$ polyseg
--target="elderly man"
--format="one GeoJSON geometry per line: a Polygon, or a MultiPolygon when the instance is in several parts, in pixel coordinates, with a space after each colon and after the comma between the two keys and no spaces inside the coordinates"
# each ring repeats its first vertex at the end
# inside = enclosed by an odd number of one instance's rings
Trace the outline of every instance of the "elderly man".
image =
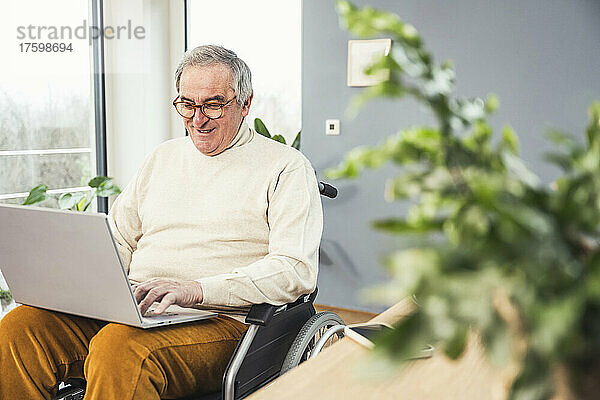
{"type": "MultiPolygon", "coordinates": [[[[178,96],[173,103],[190,135],[161,144],[149,155],[134,178],[112,206],[109,219],[122,259],[135,288],[134,293],[144,314],[155,301],[159,303],[155,312],[162,313],[171,303],[183,306],[247,306],[254,303],[284,304],[314,290],[317,276],[317,254],[322,231],[322,212],[315,174],[308,160],[300,152],[254,133],[245,122],[253,97],[250,70],[233,52],[217,46],[201,46],[186,53],[177,68],[175,79],[178,96]]],[[[60,382],[70,377],[84,377],[87,381],[86,400],[178,398],[218,390],[225,367],[245,327],[241,320],[225,316],[190,324],[146,330],[22,306],[9,313],[0,323],[0,399],[50,399],[60,382]]]]}

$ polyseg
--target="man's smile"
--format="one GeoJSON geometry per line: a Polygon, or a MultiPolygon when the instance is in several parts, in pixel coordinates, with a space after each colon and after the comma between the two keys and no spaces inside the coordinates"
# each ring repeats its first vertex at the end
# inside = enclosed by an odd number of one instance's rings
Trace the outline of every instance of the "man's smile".
{"type": "Polygon", "coordinates": [[[196,129],[197,132],[201,134],[206,135],[212,132],[215,128],[210,128],[212,129],[196,129]]]}

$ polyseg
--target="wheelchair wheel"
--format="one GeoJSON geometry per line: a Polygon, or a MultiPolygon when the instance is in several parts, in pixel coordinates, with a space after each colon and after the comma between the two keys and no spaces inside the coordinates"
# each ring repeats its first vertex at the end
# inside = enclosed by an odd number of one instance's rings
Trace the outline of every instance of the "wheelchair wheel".
{"type": "MultiPolygon", "coordinates": [[[[329,311],[325,311],[313,315],[304,325],[294,341],[285,359],[280,373],[281,375],[295,367],[309,358],[311,353],[320,337],[331,327],[338,325],[345,325],[344,321],[335,313],[329,311]]],[[[333,335],[328,341],[326,346],[330,345],[343,337],[343,331],[333,335]]]]}

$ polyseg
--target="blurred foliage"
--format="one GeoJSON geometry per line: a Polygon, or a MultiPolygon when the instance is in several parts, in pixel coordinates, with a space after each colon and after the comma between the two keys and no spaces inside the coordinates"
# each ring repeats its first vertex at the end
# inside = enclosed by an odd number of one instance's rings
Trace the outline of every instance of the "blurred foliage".
{"type": "Polygon", "coordinates": [[[461,99],[453,95],[455,74],[449,61],[437,65],[414,27],[401,21],[398,16],[366,7],[361,9],[346,1],[337,1],[337,8],[342,26],[358,37],[393,37],[392,51],[367,69],[367,73],[390,70],[389,80],[365,89],[349,106],[355,112],[370,99],[413,97],[434,114],[437,127],[420,126],[404,129],[377,146],[356,148],[347,154],[341,164],[327,173],[330,178],[355,178],[366,168],[378,168],[390,162],[399,166],[399,173],[387,181],[385,198],[390,201],[413,201],[408,214],[374,222],[374,228],[390,233],[420,235],[420,245],[388,255],[384,264],[392,276],[387,283],[370,291],[374,299],[392,304],[407,296],[415,295],[419,306],[414,314],[400,322],[394,332],[380,339],[379,350],[400,361],[428,343],[435,343],[453,360],[463,354],[469,329],[478,330],[492,361],[499,365],[516,360],[521,370],[512,386],[510,399],[548,399],[553,393],[552,373],[558,366],[566,366],[574,388],[584,388],[590,365],[600,358],[600,191],[600,103],[594,103],[589,110],[590,118],[584,145],[568,134],[554,131],[548,135],[558,149],[545,158],[563,169],[563,175],[549,187],[545,187],[519,156],[519,144],[516,133],[509,127],[504,128],[498,138],[486,118],[498,108],[498,100],[493,94],[484,99],[461,99]]]}
{"type": "Polygon", "coordinates": [[[8,303],[12,300],[12,296],[10,292],[11,291],[0,289],[0,301],[2,301],[4,303],[8,303]]]}
{"type": "MultiPolygon", "coordinates": [[[[58,196],[58,204],[60,209],[64,209],[76,211],[86,211],[95,197],[106,197],[117,196],[121,192],[118,186],[113,183],[112,178],[103,176],[98,176],[91,179],[88,183],[90,190],[81,192],[65,193],[58,196]]],[[[31,205],[45,201],[51,195],[47,193],[48,188],[45,184],[41,184],[31,189],[28,196],[22,204],[25,205],[31,205]]]]}
{"type": "MultiPolygon", "coordinates": [[[[286,141],[283,136],[279,134],[275,135],[271,135],[271,134],[265,125],[263,121],[259,118],[255,118],[254,123],[254,127],[257,132],[261,135],[286,145],[286,141]]],[[[292,147],[300,151],[300,144],[301,132],[298,132],[291,146],[292,147]]]]}

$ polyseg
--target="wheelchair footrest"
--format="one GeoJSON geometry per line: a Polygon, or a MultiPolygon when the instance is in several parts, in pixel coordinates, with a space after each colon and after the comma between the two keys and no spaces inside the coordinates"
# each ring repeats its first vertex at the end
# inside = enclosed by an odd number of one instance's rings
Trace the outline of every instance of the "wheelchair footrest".
{"type": "Polygon", "coordinates": [[[67,386],[59,390],[56,396],[52,400],[83,400],[86,391],[86,387],[85,380],[81,379],[70,379],[66,381],[67,386]]]}
{"type": "Polygon", "coordinates": [[[74,388],[69,387],[64,389],[54,399],[55,400],[83,400],[85,393],[85,389],[83,388],[78,387],[74,388]]]}

